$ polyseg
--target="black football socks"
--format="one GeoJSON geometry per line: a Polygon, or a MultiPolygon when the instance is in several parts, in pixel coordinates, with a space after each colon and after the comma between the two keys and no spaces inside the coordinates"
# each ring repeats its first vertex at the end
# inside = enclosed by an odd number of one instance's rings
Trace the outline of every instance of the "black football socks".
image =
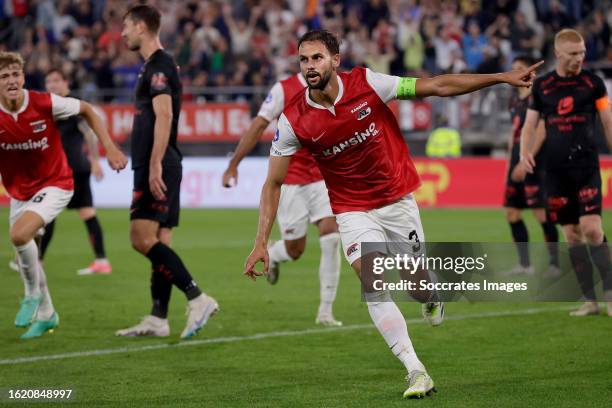
{"type": "Polygon", "coordinates": [[[185,293],[188,300],[192,300],[201,294],[200,290],[178,255],[169,247],[161,242],[157,242],[149,251],[146,256],[151,260],[153,269],[164,275],[168,276],[170,281],[185,293]]]}

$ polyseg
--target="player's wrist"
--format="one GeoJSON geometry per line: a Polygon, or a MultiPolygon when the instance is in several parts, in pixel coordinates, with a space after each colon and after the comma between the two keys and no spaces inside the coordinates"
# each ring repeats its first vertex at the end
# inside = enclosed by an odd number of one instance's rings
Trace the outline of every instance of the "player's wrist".
{"type": "Polygon", "coordinates": [[[258,235],[255,240],[254,244],[254,248],[259,249],[265,249],[267,248],[268,240],[266,237],[258,235]]]}
{"type": "Polygon", "coordinates": [[[508,72],[502,72],[500,73],[492,74],[492,75],[496,82],[501,83],[511,83],[510,78],[510,76],[508,72]]]}
{"type": "Polygon", "coordinates": [[[234,156],[233,155],[228,164],[228,170],[237,170],[237,168],[240,162],[241,161],[234,156]]]}

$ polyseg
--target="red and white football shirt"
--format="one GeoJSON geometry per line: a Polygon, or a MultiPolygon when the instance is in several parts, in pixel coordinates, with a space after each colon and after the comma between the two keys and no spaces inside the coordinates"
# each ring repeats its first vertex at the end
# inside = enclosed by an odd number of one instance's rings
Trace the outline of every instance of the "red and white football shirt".
{"type": "Polygon", "coordinates": [[[379,208],[397,201],[419,187],[420,180],[396,119],[385,103],[397,97],[398,77],[376,73],[364,68],[356,68],[349,72],[338,74],[339,93],[333,106],[328,109],[312,101],[307,88],[302,95],[296,95],[287,105],[278,122],[278,129],[271,148],[271,156],[292,156],[302,147],[308,150],[317,162],[327,186],[332,208],[335,214],[353,211],[366,211],[379,208]]]}
{"type": "Polygon", "coordinates": [[[44,187],[54,186],[65,190],[73,190],[73,177],[62,146],[60,133],[53,122],[58,119],[63,119],[79,114],[80,108],[80,103],[79,99],[62,97],[54,94],[24,90],[24,101],[22,107],[16,112],[10,112],[0,104],[0,174],[2,178],[2,182],[10,196],[16,200],[27,201],[44,187]]]}
{"type": "MultiPolygon", "coordinates": [[[[289,101],[297,94],[301,94],[307,85],[306,82],[301,74],[296,74],[275,84],[257,114],[269,122],[279,118],[289,101]]],[[[299,149],[293,156],[290,162],[287,174],[283,182],[284,184],[299,185],[303,185],[321,181],[323,177],[313,157],[307,149],[299,149]]]]}

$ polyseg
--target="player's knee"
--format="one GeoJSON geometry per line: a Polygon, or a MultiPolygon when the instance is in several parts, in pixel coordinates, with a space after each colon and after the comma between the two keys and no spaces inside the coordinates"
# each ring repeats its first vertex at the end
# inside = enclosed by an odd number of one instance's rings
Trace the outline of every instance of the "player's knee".
{"type": "Polygon", "coordinates": [[[168,246],[171,246],[172,242],[172,234],[171,230],[161,229],[158,235],[158,237],[159,241],[168,246]]]}
{"type": "Polygon", "coordinates": [[[305,239],[301,239],[299,240],[289,241],[285,241],[285,242],[287,253],[293,260],[295,260],[299,259],[302,255],[305,249],[305,239]]]}
{"type": "Polygon", "coordinates": [[[145,255],[148,253],[151,248],[158,240],[154,237],[149,237],[143,236],[137,232],[131,231],[130,238],[133,249],[142,254],[145,255]]]}
{"type": "Polygon", "coordinates": [[[582,232],[587,241],[591,243],[598,243],[602,242],[603,238],[603,232],[599,224],[593,223],[589,223],[585,225],[581,225],[582,232]]]}
{"type": "Polygon", "coordinates": [[[21,246],[26,244],[33,239],[33,237],[23,229],[17,228],[12,228],[10,232],[10,237],[11,241],[14,246],[21,246]]]}
{"type": "Polygon", "coordinates": [[[576,226],[564,226],[563,229],[564,234],[566,239],[569,244],[577,244],[581,242],[582,242],[582,234],[580,229],[575,227],[576,226]]]}
{"type": "Polygon", "coordinates": [[[534,209],[533,212],[533,214],[537,221],[541,224],[545,223],[547,221],[546,212],[544,209],[534,209]]]}
{"type": "Polygon", "coordinates": [[[319,230],[319,234],[320,236],[324,236],[333,233],[338,232],[338,226],[336,222],[335,217],[327,217],[320,220],[317,225],[319,230]]]}
{"type": "Polygon", "coordinates": [[[508,222],[513,223],[517,222],[521,220],[521,211],[517,209],[512,208],[508,208],[506,212],[506,217],[508,222]]]}
{"type": "Polygon", "coordinates": [[[87,207],[79,209],[79,215],[82,220],[85,221],[95,216],[96,214],[95,209],[92,207],[87,207]]]}

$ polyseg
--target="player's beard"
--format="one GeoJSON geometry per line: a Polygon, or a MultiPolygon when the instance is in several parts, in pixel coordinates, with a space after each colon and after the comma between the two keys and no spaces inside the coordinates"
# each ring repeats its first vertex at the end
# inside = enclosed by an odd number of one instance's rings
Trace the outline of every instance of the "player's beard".
{"type": "Polygon", "coordinates": [[[331,77],[332,71],[331,69],[323,74],[319,74],[319,82],[313,85],[307,80],[307,82],[309,89],[314,90],[322,90],[326,87],[331,77]]]}

